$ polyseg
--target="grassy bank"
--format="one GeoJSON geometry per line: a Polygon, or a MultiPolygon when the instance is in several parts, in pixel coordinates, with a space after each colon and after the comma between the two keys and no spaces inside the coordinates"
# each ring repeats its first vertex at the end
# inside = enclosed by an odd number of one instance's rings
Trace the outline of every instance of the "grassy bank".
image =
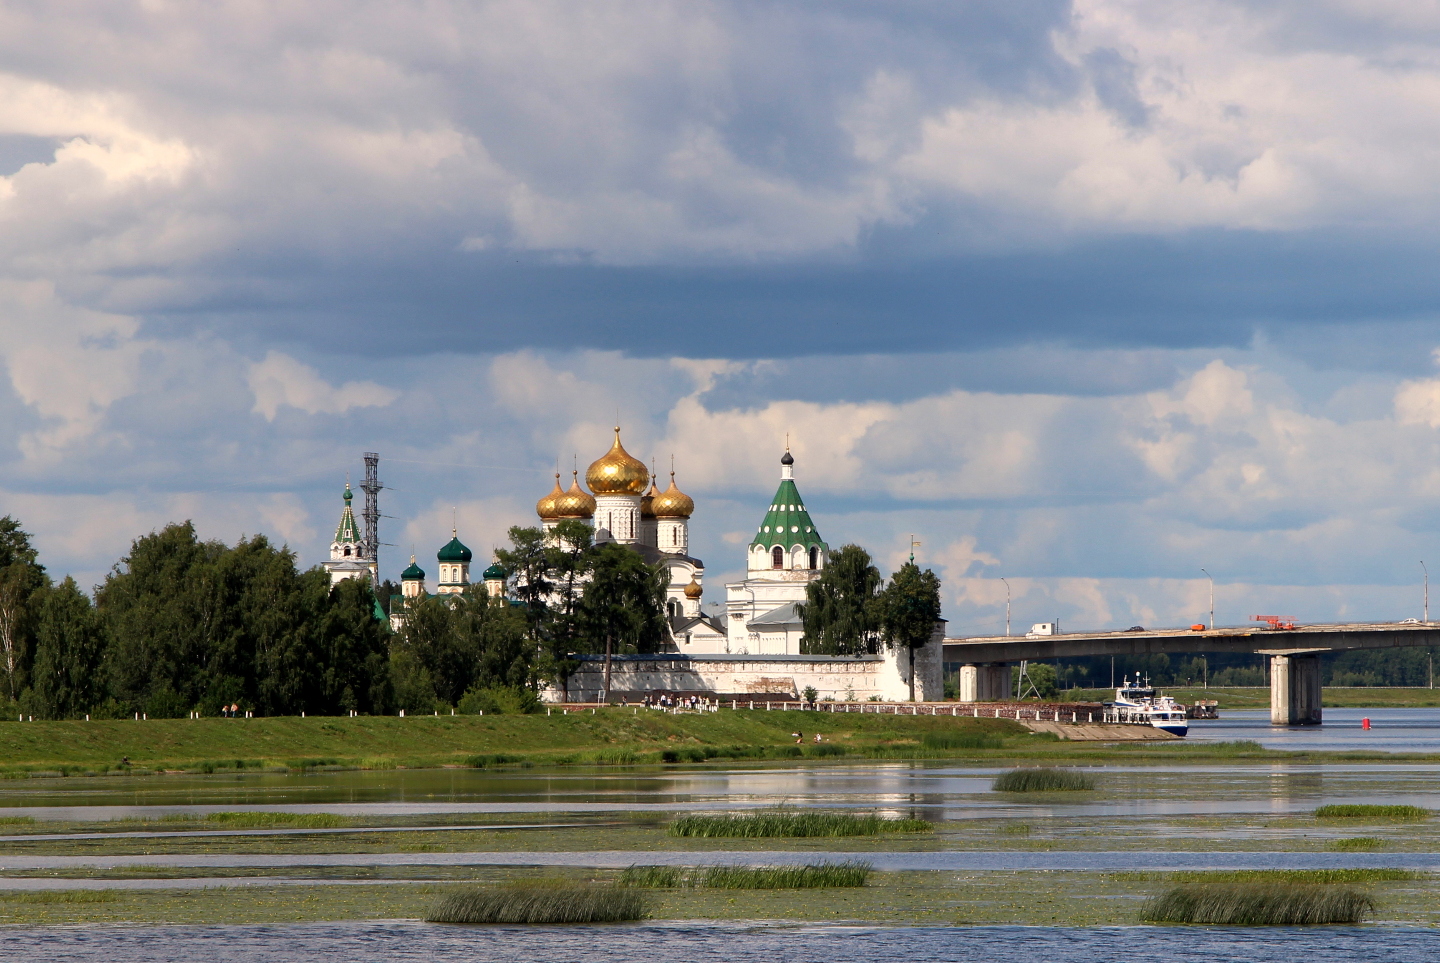
{"type": "Polygon", "coordinates": [[[564,715],[316,718],[78,721],[0,723],[0,776],[173,771],[212,773],[260,769],[489,767],[573,764],[659,764],[744,759],[973,759],[1003,763],[1052,759],[1080,762],[1286,757],[1251,743],[1186,744],[1182,742],[1129,744],[1061,743],[1050,735],[1032,733],[1010,720],[820,712],[741,711],[679,716],[624,707],[564,715]]]}
{"type": "MultiPolygon", "coordinates": [[[[872,873],[863,887],[805,889],[718,889],[685,887],[646,890],[651,918],[665,920],[767,920],[887,923],[917,925],[1132,925],[1138,922],[1146,901],[1176,885],[1209,882],[1200,874],[1066,872],[1033,871],[976,873],[932,872],[872,873]]],[[[423,918],[444,898],[474,889],[474,882],[332,886],[314,885],[193,890],[0,892],[0,925],[40,925],[122,923],[216,924],[423,918]]],[[[1440,922],[1440,906],[1434,899],[1433,878],[1356,880],[1378,905],[1380,918],[1405,925],[1433,926],[1440,922]]],[[[553,885],[615,882],[620,873],[566,873],[512,872],[481,883],[490,886],[533,880],[553,885]]]]}

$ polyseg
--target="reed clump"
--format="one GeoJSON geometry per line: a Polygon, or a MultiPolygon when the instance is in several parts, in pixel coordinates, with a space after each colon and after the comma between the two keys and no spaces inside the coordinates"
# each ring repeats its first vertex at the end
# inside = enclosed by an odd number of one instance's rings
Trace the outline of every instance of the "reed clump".
{"type": "Polygon", "coordinates": [[[1373,851],[1380,848],[1384,842],[1378,837],[1350,837],[1335,840],[1330,843],[1327,848],[1333,851],[1344,852],[1364,852],[1373,851]]]}
{"type": "Polygon", "coordinates": [[[0,900],[17,903],[50,905],[59,904],[90,904],[116,902],[120,897],[115,892],[107,890],[58,890],[56,891],[22,892],[12,892],[0,894],[0,900]]]}
{"type": "Polygon", "coordinates": [[[928,821],[909,818],[890,818],[872,814],[817,812],[790,812],[783,811],[746,814],[682,816],[669,825],[669,835],[679,837],[770,838],[840,837],[879,835],[885,833],[914,833],[930,831],[933,827],[928,821]]]}
{"type": "Polygon", "coordinates": [[[1065,791],[1087,791],[1096,789],[1095,779],[1088,775],[1067,770],[1044,768],[1025,768],[1002,773],[993,783],[992,790],[1017,793],[1065,791]]]}
{"type": "Polygon", "coordinates": [[[1405,805],[1344,804],[1322,806],[1313,811],[1314,818],[1328,820],[1365,820],[1395,822],[1415,822],[1427,820],[1432,815],[1430,810],[1419,806],[1405,805]]]}
{"type": "Polygon", "coordinates": [[[641,888],[776,889],[804,889],[860,887],[865,886],[872,867],[867,862],[851,862],[809,864],[801,866],[764,866],[760,867],[720,866],[701,868],[684,868],[653,866],[632,866],[622,873],[618,881],[621,886],[641,888]]]}
{"type": "Polygon", "coordinates": [[[1194,885],[1218,883],[1317,884],[1353,884],[1383,882],[1410,881],[1423,878],[1423,874],[1412,870],[1396,868],[1339,868],[1333,869],[1259,870],[1231,870],[1209,871],[1190,874],[1172,874],[1169,878],[1173,881],[1194,885]]]}
{"type": "Polygon", "coordinates": [[[526,924],[533,925],[578,924],[633,921],[647,918],[649,911],[647,900],[633,888],[617,886],[559,886],[553,887],[512,886],[497,888],[468,890],[450,895],[441,901],[426,918],[428,922],[466,924],[526,924]]]}
{"type": "Polygon", "coordinates": [[[228,828],[242,829],[259,828],[298,828],[305,829],[344,828],[354,824],[350,818],[330,813],[300,813],[239,811],[211,813],[206,817],[207,821],[228,828]]]}
{"type": "Polygon", "coordinates": [[[959,731],[955,732],[938,732],[926,733],[922,739],[922,746],[929,749],[953,750],[958,749],[995,749],[1002,748],[1004,744],[1002,739],[994,734],[976,731],[959,731]]]}
{"type": "Polygon", "coordinates": [[[680,888],[690,885],[692,871],[684,868],[648,865],[632,865],[623,871],[617,881],[619,886],[646,889],[663,889],[680,888]]]}
{"type": "Polygon", "coordinates": [[[1335,885],[1243,883],[1211,883],[1175,887],[1148,901],[1142,913],[1143,920],[1155,923],[1264,926],[1280,926],[1360,923],[1375,912],[1375,901],[1368,893],[1335,885]]]}

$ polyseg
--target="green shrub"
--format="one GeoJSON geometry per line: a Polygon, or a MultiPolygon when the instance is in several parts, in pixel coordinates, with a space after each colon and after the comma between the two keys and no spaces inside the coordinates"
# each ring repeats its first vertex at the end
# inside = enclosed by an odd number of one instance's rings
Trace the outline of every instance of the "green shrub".
{"type": "Polygon", "coordinates": [[[498,766],[523,762],[525,757],[500,753],[474,755],[467,758],[465,763],[470,767],[483,769],[498,766]]]}
{"type": "Polygon", "coordinates": [[[1375,837],[1352,837],[1334,840],[1327,848],[1334,851],[1345,852],[1359,852],[1372,851],[1381,847],[1382,840],[1375,837]]]}
{"type": "Polygon", "coordinates": [[[246,829],[253,828],[271,828],[276,827],[314,829],[325,828],[344,828],[353,824],[353,820],[348,817],[327,813],[299,813],[239,811],[211,813],[206,817],[207,821],[220,824],[226,828],[246,829]]]}
{"type": "Polygon", "coordinates": [[[167,686],[155,690],[145,701],[142,711],[149,719],[167,719],[182,718],[188,715],[194,707],[167,686]]]}
{"type": "Polygon", "coordinates": [[[1311,925],[1361,922],[1376,910],[1372,896],[1356,890],[1329,885],[1295,884],[1222,883],[1175,887],[1147,902],[1141,917],[1148,922],[1223,925],[1311,925]]]}
{"type": "Polygon", "coordinates": [[[498,714],[507,715],[530,714],[538,712],[541,707],[539,699],[534,691],[525,687],[500,687],[480,688],[476,687],[466,692],[461,698],[456,708],[462,714],[498,714]]]}
{"type": "Polygon", "coordinates": [[[893,832],[926,832],[932,829],[931,823],[917,819],[893,819],[871,814],[863,815],[846,813],[777,811],[748,814],[714,815],[683,815],[669,826],[669,835],[680,837],[739,838],[792,838],[862,836],[893,832]]]}
{"type": "Polygon", "coordinates": [[[979,731],[962,731],[931,733],[925,734],[921,742],[924,747],[934,749],[983,749],[1002,748],[1003,740],[996,735],[979,731]]]}
{"type": "Polygon", "coordinates": [[[677,888],[688,884],[688,875],[685,869],[674,867],[632,865],[623,871],[617,881],[620,886],[640,888],[677,888]]]}
{"type": "Polygon", "coordinates": [[[700,885],[712,889],[787,889],[861,887],[865,885],[872,868],[868,863],[855,862],[788,866],[752,867],[722,866],[710,867],[703,871],[700,885]]]}
{"type": "Polygon", "coordinates": [[[747,867],[724,866],[685,869],[674,867],[648,866],[633,866],[626,869],[619,878],[619,885],[640,888],[783,889],[863,887],[871,871],[871,864],[860,862],[811,864],[800,866],[747,867]]]}
{"type": "Polygon", "coordinates": [[[470,924],[527,924],[538,925],[598,923],[639,920],[648,917],[648,906],[644,897],[631,888],[615,886],[513,887],[471,890],[454,894],[442,900],[426,918],[428,922],[470,924]]]}
{"type": "Polygon", "coordinates": [[[1095,780],[1091,776],[1066,770],[1039,768],[1029,768],[1010,771],[1002,774],[994,781],[992,788],[996,791],[1017,793],[1063,791],[1087,791],[1096,789],[1095,780]]]}
{"type": "Polygon", "coordinates": [[[806,755],[817,758],[836,757],[841,757],[847,755],[848,751],[844,746],[826,743],[813,745],[806,750],[806,755]]]}
{"type": "Polygon", "coordinates": [[[1422,878],[1422,874],[1412,870],[1393,868],[1347,868],[1342,869],[1284,870],[1245,870],[1207,871],[1180,875],[1176,881],[1194,885],[1217,883],[1288,883],[1311,884],[1350,884],[1380,882],[1406,881],[1422,878]]]}
{"type": "Polygon", "coordinates": [[[0,900],[30,904],[87,904],[115,902],[120,896],[112,890],[59,890],[57,891],[23,892],[11,892],[0,894],[0,900]]]}
{"type": "Polygon", "coordinates": [[[1318,819],[1342,819],[1413,822],[1427,820],[1431,814],[1430,810],[1421,807],[1408,805],[1383,805],[1347,804],[1345,805],[1328,805],[1317,808],[1313,815],[1318,819]]]}

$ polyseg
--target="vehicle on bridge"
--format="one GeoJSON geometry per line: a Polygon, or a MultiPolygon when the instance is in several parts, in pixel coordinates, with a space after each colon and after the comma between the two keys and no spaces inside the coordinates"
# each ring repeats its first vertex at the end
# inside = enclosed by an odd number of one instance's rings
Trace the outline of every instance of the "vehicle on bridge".
{"type": "Polygon", "coordinates": [[[1187,736],[1188,730],[1187,711],[1171,697],[1161,694],[1146,681],[1142,686],[1138,672],[1132,685],[1127,674],[1116,692],[1115,701],[1105,704],[1106,721],[1146,724],[1181,737],[1187,736]]]}

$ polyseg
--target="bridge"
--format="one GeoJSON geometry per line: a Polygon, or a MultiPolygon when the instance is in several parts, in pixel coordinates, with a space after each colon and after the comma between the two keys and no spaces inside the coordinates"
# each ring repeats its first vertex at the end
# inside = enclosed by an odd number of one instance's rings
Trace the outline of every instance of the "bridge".
{"type": "Polygon", "coordinates": [[[1263,623],[1245,627],[1224,627],[1207,630],[1176,629],[1056,634],[1047,636],[958,638],[944,640],[944,662],[961,664],[959,694],[961,702],[1005,701],[1010,695],[1010,663],[1099,656],[1145,656],[1163,654],[1248,653],[1270,657],[1272,723],[1279,725],[1320,724],[1322,697],[1319,656],[1324,653],[1368,649],[1440,645],[1440,623],[1378,623],[1300,625],[1283,629],[1263,623]]]}

